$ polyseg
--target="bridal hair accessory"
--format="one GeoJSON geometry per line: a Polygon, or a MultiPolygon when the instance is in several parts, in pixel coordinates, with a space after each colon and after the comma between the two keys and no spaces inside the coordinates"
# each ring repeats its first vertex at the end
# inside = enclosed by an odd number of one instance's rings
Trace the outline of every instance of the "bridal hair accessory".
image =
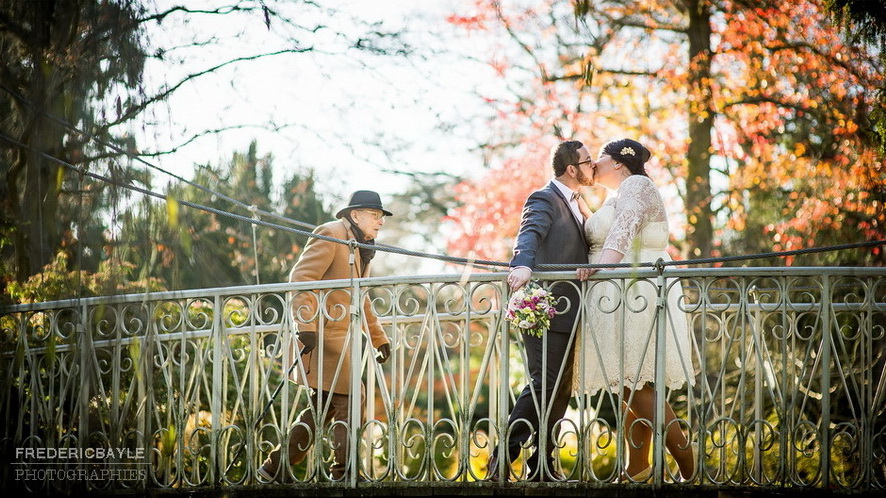
{"type": "Polygon", "coordinates": [[[541,338],[550,326],[550,320],[556,315],[555,300],[551,293],[534,282],[531,282],[513,294],[509,301],[506,318],[521,332],[541,338]]]}
{"type": "Polygon", "coordinates": [[[601,149],[601,153],[613,157],[616,161],[625,165],[632,174],[639,174],[646,175],[644,165],[651,157],[650,151],[640,143],[632,139],[624,138],[607,142],[601,149]]]}

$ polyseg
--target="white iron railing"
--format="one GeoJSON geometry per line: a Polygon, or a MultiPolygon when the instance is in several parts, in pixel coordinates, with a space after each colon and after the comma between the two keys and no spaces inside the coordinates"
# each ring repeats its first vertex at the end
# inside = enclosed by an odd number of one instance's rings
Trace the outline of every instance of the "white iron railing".
{"type": "MultiPolygon", "coordinates": [[[[294,324],[289,302],[297,293],[314,292],[323,300],[334,291],[369,297],[390,339],[393,353],[387,364],[378,364],[364,340],[347,343],[354,360],[351,388],[362,388],[364,420],[335,422],[348,428],[351,461],[341,486],[354,486],[359,475],[376,482],[483,481],[490,449],[505,442],[509,405],[526,382],[522,343],[501,312],[510,295],[500,273],[483,274],[361,279],[302,284],[281,284],[82,299],[2,308],[0,338],[2,452],[13,460],[2,472],[3,487],[45,492],[62,489],[189,488],[204,486],[263,485],[255,471],[273,447],[286,440],[302,409],[312,408],[321,420],[325,405],[309,406],[306,387],[283,379],[294,355],[294,324]]],[[[586,298],[600,284],[623,290],[637,284],[655,287],[659,302],[582,302],[576,336],[583,337],[592,305],[614,313],[667,302],[665,293],[680,293],[679,311],[658,305],[659,323],[666,323],[669,313],[687,313],[691,332],[694,386],[670,391],[657,382],[658,416],[648,423],[654,430],[652,486],[802,487],[868,491],[886,488],[886,268],[722,268],[718,269],[608,270],[577,286],[586,298]],[[682,430],[700,447],[694,478],[678,485],[674,461],[663,449],[661,415],[665,398],[675,410],[682,430]]],[[[569,480],[605,486],[634,486],[622,476],[628,444],[619,433],[624,410],[618,395],[575,396],[554,442],[541,441],[545,449],[556,448],[555,468],[569,480]]],[[[297,484],[329,480],[330,424],[320,424],[308,459],[297,465],[283,467],[277,477],[297,484]]],[[[363,321],[358,305],[324,313],[323,320],[363,321]]],[[[537,273],[543,285],[572,278],[572,273],[537,273]]],[[[524,478],[527,448],[513,466],[516,481],[524,478]]],[[[579,354],[576,362],[607,361],[579,354]]],[[[656,341],[659,358],[667,341],[656,341]]]]}

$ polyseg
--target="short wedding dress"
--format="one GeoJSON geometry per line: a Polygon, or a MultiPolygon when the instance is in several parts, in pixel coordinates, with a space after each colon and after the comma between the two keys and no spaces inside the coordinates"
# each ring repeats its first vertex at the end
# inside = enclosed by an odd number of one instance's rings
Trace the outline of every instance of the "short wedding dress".
{"type": "MultiPolygon", "coordinates": [[[[639,390],[644,384],[655,382],[656,337],[658,333],[657,293],[657,278],[644,279],[589,280],[589,289],[585,303],[585,326],[579,341],[580,354],[576,355],[574,386],[576,392],[594,394],[602,389],[608,389],[620,395],[622,387],[639,390]]],[[[651,179],[642,175],[632,175],[623,181],[615,197],[610,197],[585,223],[585,234],[590,244],[589,263],[598,263],[604,249],[613,249],[625,255],[622,263],[656,262],[659,258],[671,261],[666,251],[668,240],[668,223],[663,200],[651,179]]],[[[682,288],[678,280],[666,279],[667,304],[665,313],[666,329],[665,354],[665,386],[670,389],[680,388],[686,383],[695,385],[692,361],[692,348],[686,314],[680,307],[682,288]]]]}

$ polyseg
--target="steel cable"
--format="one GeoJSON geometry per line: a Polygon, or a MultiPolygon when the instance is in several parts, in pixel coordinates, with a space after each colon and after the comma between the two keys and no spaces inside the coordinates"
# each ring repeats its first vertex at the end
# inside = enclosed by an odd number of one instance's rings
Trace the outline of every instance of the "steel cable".
{"type": "MultiPolygon", "coordinates": [[[[573,270],[579,268],[608,268],[657,267],[683,265],[696,265],[772,258],[886,245],[886,239],[880,240],[795,250],[744,255],[655,262],[604,264],[539,264],[535,269],[552,271],[561,270],[573,270]]],[[[123,183],[108,177],[86,171],[84,167],[79,167],[29,146],[1,132],[0,138],[18,147],[36,153],[45,158],[60,165],[82,174],[118,187],[124,188],[155,198],[166,200],[168,196],[146,189],[123,183]]],[[[380,250],[386,252],[470,266],[509,267],[508,262],[466,258],[420,252],[383,244],[372,245],[356,242],[357,247],[380,250]]],[[[187,201],[175,199],[178,204],[245,222],[341,244],[348,245],[346,241],[262,220],[257,217],[250,217],[187,201]]],[[[253,208],[237,201],[237,203],[251,209],[253,208]]]]}

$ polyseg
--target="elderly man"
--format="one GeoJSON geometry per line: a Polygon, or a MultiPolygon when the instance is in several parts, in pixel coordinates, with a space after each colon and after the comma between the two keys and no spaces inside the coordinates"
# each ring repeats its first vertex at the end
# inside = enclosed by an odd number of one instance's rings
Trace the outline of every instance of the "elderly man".
{"type": "MultiPolygon", "coordinates": [[[[305,376],[295,380],[313,389],[311,406],[303,411],[290,436],[288,447],[289,463],[296,464],[303,460],[313,441],[317,441],[315,415],[323,419],[326,427],[332,427],[332,441],[334,460],[329,475],[335,481],[344,477],[348,460],[348,436],[350,424],[362,420],[362,412],[354,419],[350,418],[351,341],[360,339],[351,329],[351,292],[344,290],[304,291],[296,293],[292,301],[293,316],[298,328],[305,376]]],[[[348,245],[318,238],[311,238],[290,274],[289,282],[301,282],[369,277],[369,265],[375,254],[372,248],[353,248],[348,245]]],[[[361,190],[353,193],[348,204],[336,214],[337,220],[319,226],[314,230],[315,234],[346,241],[355,240],[371,246],[390,212],[383,208],[379,195],[372,191],[361,190]]],[[[368,332],[372,346],[378,351],[377,362],[384,363],[390,355],[389,342],[366,296],[363,302],[363,327],[368,332]]],[[[266,459],[258,472],[263,479],[269,481],[282,481],[290,474],[280,467],[281,449],[279,445],[266,459]]]]}

